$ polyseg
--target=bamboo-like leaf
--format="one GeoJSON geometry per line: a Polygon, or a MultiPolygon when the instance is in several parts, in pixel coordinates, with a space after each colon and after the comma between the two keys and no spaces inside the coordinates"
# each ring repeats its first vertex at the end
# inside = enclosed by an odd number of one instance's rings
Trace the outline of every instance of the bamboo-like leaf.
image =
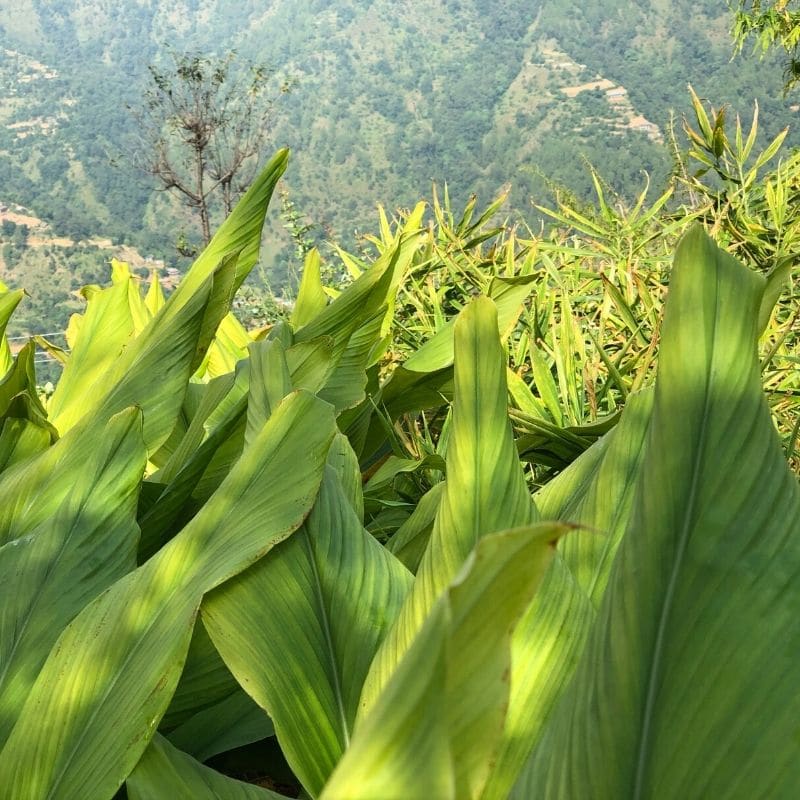
{"type": "Polygon", "coordinates": [[[323,336],[330,336],[333,340],[334,359],[338,359],[354,331],[386,304],[409,265],[419,241],[420,233],[413,225],[416,220],[416,216],[398,237],[395,243],[365,272],[349,286],[330,304],[305,325],[296,331],[295,342],[305,342],[323,336]]]}
{"type": "Polygon", "coordinates": [[[800,780],[800,763],[795,734],[800,708],[794,677],[800,642],[795,618],[800,596],[800,487],[787,467],[761,390],[756,341],[764,281],[718,249],[697,227],[684,237],[676,255],[661,344],[654,409],[630,524],[616,559],[598,617],[572,687],[559,704],[519,796],[576,797],[591,785],[593,798],[706,797],[744,798],[792,796],[800,780]]]}
{"type": "Polygon", "coordinates": [[[172,745],[157,733],[151,741],[144,754],[126,783],[128,800],[178,800],[182,798],[197,800],[287,800],[284,796],[263,788],[227,777],[202,764],[172,745]]]}
{"type": "Polygon", "coordinates": [[[791,271],[795,264],[794,258],[786,258],[776,265],[767,277],[767,281],[759,309],[758,329],[761,334],[766,330],[774,308],[791,277],[791,271]]]}
{"type": "Polygon", "coordinates": [[[362,685],[373,656],[388,627],[392,624],[412,579],[403,566],[365,532],[331,468],[323,480],[318,500],[303,528],[248,571],[222,586],[203,601],[203,620],[217,648],[238,680],[273,719],[278,740],[291,767],[308,791],[317,795],[349,742],[362,685]]]}
{"type": "MultiPolygon", "coordinates": [[[[498,327],[502,337],[507,337],[515,325],[522,311],[523,304],[535,287],[535,275],[513,278],[493,278],[487,295],[494,301],[497,311],[498,327]]],[[[429,340],[422,345],[404,364],[405,369],[417,372],[433,372],[452,365],[454,350],[454,327],[456,320],[451,320],[429,340]]]]}
{"type": "Polygon", "coordinates": [[[564,422],[564,411],[561,405],[558,390],[551,369],[538,345],[531,340],[529,350],[534,384],[542,400],[554,422],[561,426],[564,422]]]}
{"type": "Polygon", "coordinates": [[[138,761],[167,706],[181,671],[202,595],[252,564],[300,526],[314,500],[335,426],[330,406],[305,393],[295,393],[284,400],[217,492],[185,529],[144,565],[128,575],[83,609],[61,635],[33,686],[15,726],[0,755],[0,784],[11,796],[31,799],[111,797],[138,761]],[[302,448],[305,457],[299,461],[295,454],[302,448]]]}

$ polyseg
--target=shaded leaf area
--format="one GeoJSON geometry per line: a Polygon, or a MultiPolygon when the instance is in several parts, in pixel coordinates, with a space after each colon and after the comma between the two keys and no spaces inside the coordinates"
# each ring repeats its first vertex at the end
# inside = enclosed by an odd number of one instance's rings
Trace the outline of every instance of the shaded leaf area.
{"type": "Polygon", "coordinates": [[[99,446],[80,472],[70,476],[70,490],[53,516],[23,536],[0,547],[0,580],[4,586],[15,588],[4,601],[0,621],[0,745],[5,742],[27,698],[31,686],[61,631],[94,598],[134,568],[139,531],[135,521],[136,499],[146,460],[141,431],[141,415],[133,408],[113,418],[103,431],[99,446]]]}
{"type": "Polygon", "coordinates": [[[229,778],[210,768],[204,766],[190,756],[174,747],[157,733],[127,781],[126,787],[129,800],[150,800],[155,797],[194,798],[198,800],[277,800],[285,796],[280,794],[229,778]]]}
{"type": "Polygon", "coordinates": [[[796,577],[800,566],[800,488],[785,463],[761,390],[755,344],[764,281],[714,247],[697,229],[684,240],[677,254],[661,352],[654,409],[630,521],[573,686],[564,698],[519,788],[520,798],[540,790],[553,797],[571,797],[590,784],[597,797],[652,796],[681,797],[692,795],[738,797],[789,796],[798,780],[794,732],[798,711],[792,675],[800,644],[792,622],[798,602],[796,577]]]}

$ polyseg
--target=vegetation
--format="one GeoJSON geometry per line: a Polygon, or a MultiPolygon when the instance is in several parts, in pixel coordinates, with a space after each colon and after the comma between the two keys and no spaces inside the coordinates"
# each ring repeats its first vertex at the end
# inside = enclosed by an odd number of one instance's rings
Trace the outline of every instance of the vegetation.
{"type": "MultiPolygon", "coordinates": [[[[308,796],[325,798],[576,797],[589,785],[597,797],[704,794],[737,798],[789,793],[798,782],[793,675],[800,487],[786,459],[798,460],[797,297],[782,291],[793,269],[799,229],[785,187],[797,177],[793,159],[773,165],[781,139],[758,149],[756,123],[747,133],[695,99],[691,150],[682,163],[683,207],[671,207],[672,190],[625,208],[595,176],[598,205],[593,213],[563,202],[547,212],[556,224],[544,237],[492,223],[505,198],[477,214],[475,201],[455,215],[447,193],[391,222],[384,216],[368,253],[339,253],[340,268],[324,267],[316,249],[308,250],[298,294],[283,320],[248,334],[230,313],[231,299],[256,263],[266,207],[288,160],[284,150],[274,157],[168,299],[155,279],[144,295],[126,264],[114,262],[111,286],[86,288],[87,309],[69,323],[67,350],[39,341],[65,369],[50,397],[37,392],[33,345],[0,352],[0,569],[12,590],[0,632],[0,782],[13,797],[154,798],[188,794],[197,798],[308,796]],[[333,268],[350,276],[336,287],[323,282],[333,268]],[[711,242],[703,225],[751,267],[711,242]]],[[[0,293],[0,324],[4,330],[22,292],[0,293]]]]}
{"type": "MultiPolygon", "coordinates": [[[[643,128],[638,141],[671,157],[670,180],[611,181],[586,164],[587,193],[548,182],[549,199],[536,202],[541,227],[521,223],[508,187],[484,207],[448,184],[435,185],[431,199],[379,217],[375,233],[324,247],[297,194],[284,193],[280,217],[291,261],[303,269],[265,296],[246,282],[265,267],[260,252],[268,205],[288,165],[288,150],[276,153],[173,288],[157,272],[118,258],[137,251],[75,232],[69,240],[18,208],[0,211],[4,284],[0,284],[0,583],[7,588],[0,620],[0,794],[9,798],[238,800],[248,798],[527,800],[531,798],[790,797],[800,783],[795,680],[800,563],[799,211],[800,157],[763,103],[746,122],[690,88],[687,117],[663,147],[643,128]],[[62,310],[73,312],[60,340],[39,334],[23,344],[39,307],[58,295],[62,310]]],[[[492,79],[497,107],[523,52],[512,1],[484,44],[508,43],[492,79]]],[[[609,100],[596,85],[575,93],[575,114],[552,123],[580,138],[601,122],[609,100]]],[[[535,31],[564,43],[600,11],[591,1],[570,25],[544,5],[535,31]]],[[[460,156],[471,163],[494,132],[466,108],[464,123],[474,135],[460,156]]],[[[450,86],[456,98],[485,76],[478,54],[450,86]]],[[[74,17],[52,15],[37,1],[28,19],[67,28],[74,17]]],[[[151,13],[130,6],[106,11],[118,23],[151,13]]],[[[297,9],[285,36],[291,48],[306,17],[297,9]]],[[[420,137],[420,164],[436,142],[420,137]]],[[[208,1],[202,8],[211,17],[226,4],[208,1]]],[[[619,0],[620,19],[636,10],[619,0]]]]}
{"type": "Polygon", "coordinates": [[[790,0],[778,0],[764,3],[759,0],[740,0],[736,13],[733,34],[737,49],[741,50],[751,38],[755,38],[755,48],[765,53],[775,47],[785,50],[786,55],[785,78],[787,90],[793,87],[800,79],[800,59],[798,59],[798,46],[800,42],[800,12],[797,7],[797,3],[790,0]]]}

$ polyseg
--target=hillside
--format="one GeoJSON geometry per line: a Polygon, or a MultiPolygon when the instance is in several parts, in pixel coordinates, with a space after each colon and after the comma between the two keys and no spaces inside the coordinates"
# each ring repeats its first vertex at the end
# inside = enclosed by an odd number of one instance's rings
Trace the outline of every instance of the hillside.
{"type": "MultiPolygon", "coordinates": [[[[372,227],[375,204],[406,205],[430,192],[431,181],[446,182],[457,205],[475,191],[487,199],[508,182],[512,189],[510,205],[530,219],[531,201],[547,193],[546,177],[565,184],[583,198],[591,191],[584,160],[595,163],[613,187],[627,197],[643,185],[643,170],[658,184],[670,172],[669,125],[688,108],[687,82],[715,102],[727,102],[748,117],[755,97],[760,103],[762,132],[768,136],[793,121],[792,100],[782,97],[780,64],[740,58],[730,63],[729,11],[724,0],[698,2],[523,0],[438,0],[401,4],[387,0],[339,0],[335,2],[198,0],[112,3],[107,0],[0,0],[0,202],[19,202],[50,223],[56,232],[77,240],[99,236],[137,244],[144,253],[171,259],[175,231],[192,223],[128,163],[135,132],[127,106],[140,101],[148,63],[163,58],[163,45],[221,53],[235,47],[242,56],[269,62],[296,87],[277,107],[272,141],[295,151],[286,184],[299,211],[319,225],[317,232],[349,241],[354,231],[372,227]]],[[[270,260],[276,283],[285,279],[289,243],[270,260]]]]}

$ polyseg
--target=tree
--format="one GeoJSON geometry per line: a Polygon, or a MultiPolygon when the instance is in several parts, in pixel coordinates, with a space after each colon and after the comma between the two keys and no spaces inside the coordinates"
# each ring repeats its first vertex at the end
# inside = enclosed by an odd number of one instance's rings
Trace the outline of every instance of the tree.
{"type": "MultiPolygon", "coordinates": [[[[275,98],[291,89],[286,80],[275,87],[270,70],[264,64],[238,63],[236,53],[232,52],[222,58],[194,53],[182,54],[171,52],[172,65],[163,69],[154,65],[149,66],[151,82],[144,94],[142,107],[132,111],[139,124],[140,140],[136,160],[141,167],[159,181],[163,190],[178,193],[198,215],[203,243],[207,244],[211,237],[211,219],[214,209],[220,209],[226,217],[251,178],[258,164],[258,158],[269,132],[275,98]]],[[[179,249],[188,250],[185,236],[179,249]]]]}
{"type": "Polygon", "coordinates": [[[739,0],[732,32],[737,51],[740,51],[748,40],[755,36],[755,48],[763,54],[776,47],[781,48],[786,52],[788,59],[785,66],[785,89],[790,89],[800,81],[800,8],[800,3],[790,0],[774,0],[774,2],[763,2],[759,0],[739,0]]]}

